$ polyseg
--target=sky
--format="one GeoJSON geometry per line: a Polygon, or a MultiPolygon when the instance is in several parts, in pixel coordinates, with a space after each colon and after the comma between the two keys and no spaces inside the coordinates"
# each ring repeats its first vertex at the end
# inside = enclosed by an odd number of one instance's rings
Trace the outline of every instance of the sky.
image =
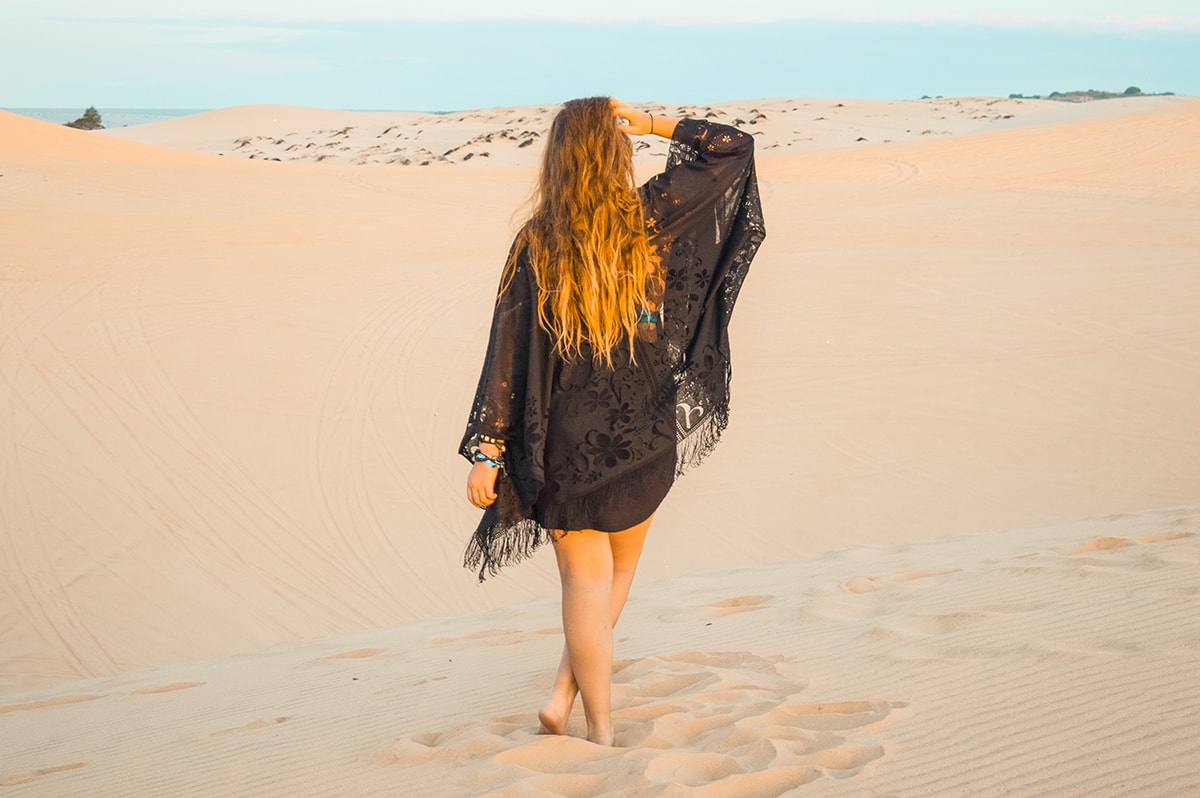
{"type": "Polygon", "coordinates": [[[1164,91],[1200,95],[1200,0],[840,0],[836,3],[789,0],[655,2],[620,0],[592,3],[539,0],[458,0],[416,3],[412,0],[175,0],[3,0],[0,10],[0,107],[216,108],[251,103],[279,103],[344,109],[445,110],[558,102],[577,95],[610,94],[632,102],[692,103],[768,97],[913,98],[923,96],[1036,94],[1081,89],[1164,91]]]}

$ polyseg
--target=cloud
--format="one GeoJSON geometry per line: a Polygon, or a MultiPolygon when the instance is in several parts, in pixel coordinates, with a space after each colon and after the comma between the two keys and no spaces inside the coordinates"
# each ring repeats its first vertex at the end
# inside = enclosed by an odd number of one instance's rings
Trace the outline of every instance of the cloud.
{"type": "Polygon", "coordinates": [[[1200,16],[1168,16],[1164,15],[1132,17],[1118,14],[1098,15],[1005,14],[984,12],[975,14],[930,13],[897,15],[831,14],[808,18],[834,22],[877,24],[964,25],[1005,28],[1067,28],[1111,32],[1148,30],[1192,33],[1200,32],[1200,16]]]}
{"type": "Polygon", "coordinates": [[[1102,16],[1061,16],[980,14],[977,21],[989,25],[1007,27],[1024,27],[1047,26],[1063,28],[1078,28],[1117,32],[1122,31],[1153,30],[1176,31],[1200,31],[1200,17],[1166,16],[1153,16],[1131,17],[1118,14],[1110,14],[1102,16]]]}
{"type": "Polygon", "coordinates": [[[643,21],[674,24],[770,22],[788,20],[816,20],[884,23],[979,24],[1012,27],[1046,25],[1126,30],[1150,29],[1194,30],[1200,27],[1195,0],[1007,0],[1003,4],[938,0],[841,0],[835,5],[822,0],[687,0],[663,0],[649,5],[642,0],[607,0],[602,4],[577,4],[551,0],[459,0],[437,3],[384,0],[340,0],[334,4],[321,0],[179,0],[165,5],[146,0],[109,0],[101,5],[93,0],[5,0],[1,18],[78,19],[146,19],[155,15],[159,21],[215,21],[277,24],[359,22],[456,22],[507,19],[597,23],[643,21]],[[974,10],[981,7],[1004,8],[1002,13],[974,10]]]}
{"type": "Polygon", "coordinates": [[[196,46],[220,46],[254,44],[268,44],[294,40],[310,35],[315,31],[307,27],[278,27],[274,26],[221,23],[175,22],[163,22],[155,20],[121,20],[111,22],[115,24],[131,24],[144,27],[152,34],[169,38],[172,44],[196,46]]]}

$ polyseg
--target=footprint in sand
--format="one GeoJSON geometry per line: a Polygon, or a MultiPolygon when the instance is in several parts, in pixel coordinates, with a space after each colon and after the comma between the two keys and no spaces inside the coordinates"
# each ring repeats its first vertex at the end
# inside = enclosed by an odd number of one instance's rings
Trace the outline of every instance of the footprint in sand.
{"type": "Polygon", "coordinates": [[[387,649],[379,648],[362,648],[325,656],[320,658],[324,660],[353,659],[360,659],[372,657],[385,652],[387,649]]]}
{"type": "Polygon", "coordinates": [[[889,584],[897,584],[956,573],[961,569],[940,570],[918,569],[886,577],[857,577],[839,585],[843,591],[855,594],[860,594],[877,591],[889,584]]]}
{"type": "Polygon", "coordinates": [[[927,615],[898,615],[890,619],[884,624],[888,629],[913,637],[941,636],[992,620],[997,617],[999,613],[983,612],[960,612],[954,613],[927,615]]]}
{"type": "MultiPolygon", "coordinates": [[[[565,789],[563,779],[570,781],[571,794],[593,794],[613,772],[640,774],[640,782],[627,786],[639,793],[659,795],[778,795],[821,777],[847,778],[885,755],[885,748],[874,737],[905,703],[867,700],[816,702],[799,700],[807,687],[793,676],[799,663],[779,657],[767,658],[747,652],[684,652],[676,655],[615,662],[613,681],[614,720],[619,748],[596,747],[576,736],[536,735],[533,714],[470,721],[446,732],[413,735],[369,758],[377,766],[403,766],[417,778],[424,766],[449,793],[461,789],[462,794],[499,793],[509,789],[533,789],[547,779],[546,788],[565,789]],[[491,757],[488,768],[460,767],[481,757],[491,757]]],[[[574,717],[573,734],[582,735],[581,717],[574,717]]]]}
{"type": "Polygon", "coordinates": [[[18,704],[0,705],[0,714],[4,714],[9,712],[35,710],[50,707],[58,706],[94,700],[102,696],[86,694],[77,694],[57,697],[38,701],[18,704]]]}
{"type": "Polygon", "coordinates": [[[1166,533],[1146,536],[1135,539],[1141,543],[1153,543],[1173,541],[1194,537],[1196,533],[1186,532],[1179,533],[1166,533]]]}
{"type": "Polygon", "coordinates": [[[944,570],[928,569],[918,569],[899,574],[889,577],[886,581],[897,584],[912,581],[958,573],[961,569],[948,569],[944,570]]]}
{"type": "Polygon", "coordinates": [[[765,608],[774,597],[773,595],[745,595],[722,600],[697,607],[684,607],[659,614],[660,620],[671,622],[709,621],[729,615],[747,612],[765,608]]]}
{"type": "Polygon", "coordinates": [[[24,773],[8,775],[0,775],[0,787],[16,786],[24,783],[36,778],[62,772],[76,769],[84,767],[86,763],[72,763],[62,765],[54,766],[28,771],[24,773]]]}
{"type": "Polygon", "coordinates": [[[1088,542],[1081,546],[1078,550],[1079,553],[1102,551],[1106,551],[1133,546],[1133,542],[1127,539],[1118,537],[1101,537],[1088,542]]]}
{"type": "Polygon", "coordinates": [[[893,609],[884,602],[855,600],[854,598],[826,595],[807,598],[802,605],[802,615],[838,621],[851,620],[868,620],[889,614],[893,609]]]}
{"type": "Polygon", "coordinates": [[[763,608],[775,596],[769,595],[746,595],[723,600],[709,604],[708,607],[714,608],[716,616],[731,614],[755,610],[763,608]]]}
{"type": "Polygon", "coordinates": [[[817,752],[813,757],[816,763],[830,775],[836,778],[847,778],[860,772],[865,765],[882,756],[884,752],[880,746],[861,746],[859,747],[843,747],[817,752]]]}
{"type": "Polygon", "coordinates": [[[249,731],[266,728],[270,728],[283,723],[290,719],[286,716],[282,716],[273,718],[257,720],[238,727],[217,731],[210,734],[211,737],[217,737],[244,731],[249,731]]]}
{"type": "Polygon", "coordinates": [[[843,591],[855,594],[860,594],[878,591],[882,586],[872,577],[859,577],[844,583],[840,586],[843,591]]]}
{"type": "Polygon", "coordinates": [[[130,695],[150,695],[171,692],[199,687],[205,685],[205,682],[177,682],[168,684],[141,688],[131,691],[130,695]]]}
{"type": "Polygon", "coordinates": [[[768,717],[781,724],[812,730],[840,730],[867,727],[886,719],[897,704],[863,701],[848,701],[811,704],[783,704],[772,710],[768,717]]]}
{"type": "Polygon", "coordinates": [[[435,682],[446,681],[449,677],[443,674],[434,676],[421,678],[377,690],[374,694],[382,696],[384,695],[403,694],[412,690],[412,688],[435,682]]]}
{"type": "Polygon", "coordinates": [[[506,638],[502,640],[489,640],[489,645],[507,645],[523,641],[525,632],[512,629],[489,629],[465,635],[450,637],[435,638],[430,641],[436,645],[468,641],[476,641],[491,638],[506,638]]]}
{"type": "Polygon", "coordinates": [[[1178,540],[1193,537],[1195,533],[1184,532],[1182,533],[1168,533],[1145,536],[1131,539],[1122,537],[1110,536],[1097,538],[1087,542],[1078,549],[1076,553],[1086,553],[1102,551],[1108,551],[1130,547],[1139,544],[1151,544],[1178,540]]]}

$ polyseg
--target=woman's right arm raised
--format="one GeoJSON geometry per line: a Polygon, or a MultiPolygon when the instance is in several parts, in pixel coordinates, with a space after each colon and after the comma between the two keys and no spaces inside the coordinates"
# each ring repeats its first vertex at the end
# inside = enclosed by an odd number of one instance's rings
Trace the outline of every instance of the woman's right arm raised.
{"type": "Polygon", "coordinates": [[[688,222],[695,211],[711,207],[731,189],[753,175],[754,137],[730,126],[703,119],[656,117],[613,99],[613,111],[618,120],[618,128],[630,135],[644,135],[651,132],[672,140],[672,149],[667,170],[651,179],[644,186],[647,210],[660,231],[669,225],[688,222]]]}
{"type": "Polygon", "coordinates": [[[679,119],[662,116],[656,117],[649,113],[637,110],[614,98],[611,102],[614,114],[617,118],[626,120],[626,124],[621,126],[622,131],[629,135],[639,135],[654,134],[668,139],[672,138],[679,119]]]}

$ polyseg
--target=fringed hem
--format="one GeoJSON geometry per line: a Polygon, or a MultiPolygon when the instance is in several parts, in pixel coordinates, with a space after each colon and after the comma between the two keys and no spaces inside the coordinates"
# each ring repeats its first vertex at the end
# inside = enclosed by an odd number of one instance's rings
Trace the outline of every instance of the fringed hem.
{"type": "Polygon", "coordinates": [[[549,540],[549,531],[532,519],[532,508],[520,500],[514,491],[507,472],[501,472],[496,483],[497,499],[485,512],[464,553],[463,566],[471,570],[478,570],[479,581],[483,582],[488,575],[496,575],[502,567],[519,562],[531,556],[536,549],[549,540]]]}
{"type": "Polygon", "coordinates": [[[489,576],[495,576],[503,567],[517,563],[531,556],[537,548],[549,541],[549,532],[532,519],[523,519],[513,524],[505,524],[499,521],[497,514],[489,509],[471,539],[464,554],[463,564],[465,568],[478,571],[478,578],[481,583],[489,576]]]}
{"type": "Polygon", "coordinates": [[[593,488],[582,495],[566,497],[552,493],[543,497],[536,509],[519,501],[505,478],[497,481],[497,502],[486,510],[464,553],[464,567],[477,571],[481,582],[504,567],[527,559],[543,544],[552,541],[553,530],[593,529],[603,532],[619,532],[637,525],[655,512],[674,481],[677,449],[667,447],[658,456],[644,462],[621,478],[593,488]]]}
{"type": "Polygon", "coordinates": [[[675,475],[678,477],[701,464],[716,447],[720,440],[721,435],[728,425],[729,417],[729,407],[725,405],[710,411],[705,420],[679,438],[677,446],[675,475]]]}

